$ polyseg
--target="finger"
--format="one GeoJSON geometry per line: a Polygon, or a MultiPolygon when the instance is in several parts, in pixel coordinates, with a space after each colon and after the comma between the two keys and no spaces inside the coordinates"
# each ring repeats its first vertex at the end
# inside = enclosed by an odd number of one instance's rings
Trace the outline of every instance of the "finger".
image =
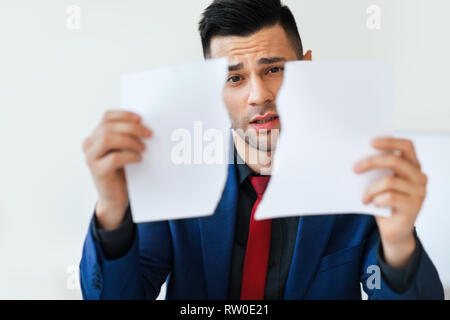
{"type": "Polygon", "coordinates": [[[104,174],[109,173],[115,170],[119,169],[123,167],[127,164],[136,163],[140,162],[142,158],[141,154],[132,151],[126,150],[116,151],[110,153],[101,159],[97,161],[96,165],[97,169],[97,173],[101,175],[104,174]]]}
{"type": "Polygon", "coordinates": [[[99,130],[103,130],[109,133],[115,133],[124,134],[132,136],[136,138],[149,138],[153,132],[148,128],[141,124],[130,122],[110,122],[103,125],[99,130]]]}
{"type": "Polygon", "coordinates": [[[113,133],[111,134],[103,135],[97,138],[93,144],[88,156],[91,159],[98,159],[113,151],[118,150],[127,150],[134,151],[139,153],[145,151],[145,144],[138,139],[124,134],[117,134],[113,133]]]}
{"type": "Polygon", "coordinates": [[[380,179],[370,186],[367,189],[363,197],[363,203],[367,204],[371,202],[373,198],[382,193],[389,192],[389,191],[401,193],[408,196],[414,196],[425,197],[426,191],[424,185],[414,184],[398,177],[392,176],[387,176],[380,179]]]}
{"type": "Polygon", "coordinates": [[[426,178],[424,174],[416,167],[399,155],[391,153],[389,154],[383,154],[369,157],[357,163],[354,167],[355,172],[360,173],[375,169],[390,169],[394,171],[396,175],[416,183],[422,184],[426,184],[426,178]]]}
{"type": "Polygon", "coordinates": [[[420,163],[417,156],[414,145],[412,141],[407,139],[402,139],[390,137],[385,137],[383,138],[377,138],[372,141],[372,146],[379,150],[396,150],[400,151],[403,156],[409,161],[420,168],[420,163]]]}
{"type": "Polygon", "coordinates": [[[306,61],[311,61],[312,59],[312,51],[310,50],[308,50],[303,57],[303,59],[301,60],[306,61]]]}
{"type": "Polygon", "coordinates": [[[411,197],[399,193],[393,192],[388,192],[377,195],[373,200],[373,204],[378,208],[389,207],[401,210],[408,209],[411,207],[412,200],[411,197]]]}
{"type": "Polygon", "coordinates": [[[126,121],[138,123],[141,121],[141,117],[138,115],[134,113],[128,111],[120,110],[110,110],[106,112],[105,113],[103,117],[103,122],[120,121],[126,121]]]}

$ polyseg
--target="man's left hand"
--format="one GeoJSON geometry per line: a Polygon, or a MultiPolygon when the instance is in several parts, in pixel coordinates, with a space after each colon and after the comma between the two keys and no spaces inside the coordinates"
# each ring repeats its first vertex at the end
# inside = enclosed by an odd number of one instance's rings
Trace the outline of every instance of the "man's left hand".
{"type": "Polygon", "coordinates": [[[366,189],[362,200],[365,205],[372,203],[377,207],[391,207],[392,216],[388,218],[379,216],[375,217],[379,229],[385,262],[394,267],[404,267],[408,262],[415,248],[414,225],[423,203],[426,195],[427,176],[423,173],[415,151],[414,144],[409,140],[390,137],[373,139],[372,145],[375,149],[390,152],[366,158],[357,163],[354,167],[354,171],[359,174],[375,169],[391,169],[395,175],[384,177],[375,182],[366,189]]]}

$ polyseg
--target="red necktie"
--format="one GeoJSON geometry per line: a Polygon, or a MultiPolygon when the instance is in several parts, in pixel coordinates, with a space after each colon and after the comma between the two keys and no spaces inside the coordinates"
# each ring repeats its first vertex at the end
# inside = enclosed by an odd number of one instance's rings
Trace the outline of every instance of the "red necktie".
{"type": "Polygon", "coordinates": [[[250,222],[249,233],[244,262],[241,291],[241,300],[263,300],[265,287],[269,255],[271,235],[271,219],[254,221],[254,214],[261,200],[270,178],[269,176],[259,177],[261,176],[249,176],[251,182],[257,194],[257,199],[252,209],[250,222]]]}

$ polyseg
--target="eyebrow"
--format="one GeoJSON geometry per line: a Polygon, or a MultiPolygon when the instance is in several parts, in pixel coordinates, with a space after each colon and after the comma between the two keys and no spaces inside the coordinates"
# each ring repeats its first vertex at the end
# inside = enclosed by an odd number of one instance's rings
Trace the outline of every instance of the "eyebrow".
{"type": "Polygon", "coordinates": [[[258,65],[270,64],[279,62],[283,62],[287,60],[283,57],[269,57],[267,58],[262,58],[258,61],[258,65]]]}
{"type": "Polygon", "coordinates": [[[228,70],[229,71],[236,71],[242,69],[244,65],[242,64],[244,63],[237,63],[239,64],[229,65],[228,70]]]}
{"type": "MultiPolygon", "coordinates": [[[[286,60],[286,58],[282,57],[270,57],[266,58],[262,58],[258,60],[257,64],[259,65],[263,65],[275,63],[280,62],[285,62],[286,60]]],[[[244,65],[243,63],[237,63],[239,64],[229,65],[228,70],[229,71],[236,71],[242,69],[243,69],[244,65]]]]}

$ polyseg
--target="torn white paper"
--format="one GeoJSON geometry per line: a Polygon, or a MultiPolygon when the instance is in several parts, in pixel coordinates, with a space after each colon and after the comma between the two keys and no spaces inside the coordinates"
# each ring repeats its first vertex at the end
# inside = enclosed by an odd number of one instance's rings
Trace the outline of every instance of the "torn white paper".
{"type": "Polygon", "coordinates": [[[134,112],[142,116],[144,124],[152,130],[153,136],[145,141],[147,147],[141,163],[126,165],[126,174],[132,215],[135,222],[179,219],[212,215],[220,199],[226,181],[229,146],[229,138],[230,122],[228,113],[222,99],[222,92],[226,80],[228,61],[224,59],[210,61],[164,68],[145,72],[127,75],[122,78],[121,96],[124,109],[134,112]]]}
{"type": "Polygon", "coordinates": [[[367,205],[362,204],[362,197],[367,187],[384,175],[392,174],[391,170],[376,170],[361,174],[354,173],[353,167],[356,162],[366,157],[381,153],[371,147],[370,142],[374,137],[393,136],[393,73],[389,64],[365,62],[304,62],[299,61],[287,63],[284,81],[277,100],[277,107],[281,122],[281,131],[274,159],[274,168],[270,182],[254,218],[261,219],[306,215],[357,213],[390,216],[390,208],[376,208],[373,204],[367,205]]]}

